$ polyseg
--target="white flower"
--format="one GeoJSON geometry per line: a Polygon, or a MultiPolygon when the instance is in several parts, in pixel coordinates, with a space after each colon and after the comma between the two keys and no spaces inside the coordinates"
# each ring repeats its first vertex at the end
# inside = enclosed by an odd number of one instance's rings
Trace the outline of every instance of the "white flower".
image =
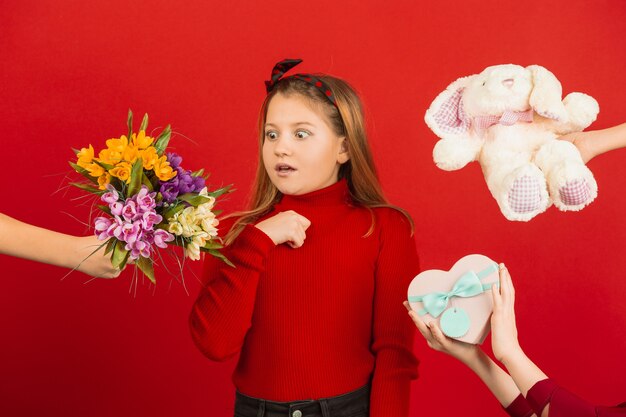
{"type": "Polygon", "coordinates": [[[200,258],[200,247],[196,242],[192,240],[192,242],[188,243],[186,247],[185,246],[185,251],[188,258],[192,260],[199,260],[200,258]]]}
{"type": "Polygon", "coordinates": [[[169,229],[168,227],[169,232],[170,232],[178,236],[179,236],[183,233],[183,229],[181,224],[179,222],[175,221],[171,221],[169,224],[169,229]]]}

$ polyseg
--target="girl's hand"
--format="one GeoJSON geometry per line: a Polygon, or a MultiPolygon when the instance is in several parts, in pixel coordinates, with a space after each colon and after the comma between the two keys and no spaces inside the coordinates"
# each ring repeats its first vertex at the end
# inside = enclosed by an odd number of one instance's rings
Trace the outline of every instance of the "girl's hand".
{"type": "Polygon", "coordinates": [[[478,360],[480,352],[478,346],[466,343],[449,338],[443,334],[436,322],[431,322],[427,325],[419,316],[415,311],[411,310],[409,303],[406,300],[403,304],[407,309],[411,318],[422,335],[426,340],[429,347],[437,351],[443,352],[459,360],[467,365],[469,365],[478,360]]]}
{"type": "Polygon", "coordinates": [[[492,288],[493,304],[493,313],[491,319],[491,336],[492,348],[494,355],[499,361],[504,363],[507,357],[518,353],[521,349],[518,340],[518,336],[516,326],[514,306],[515,296],[515,292],[512,281],[507,269],[504,264],[500,264],[500,288],[494,285],[492,288]]]}
{"type": "Polygon", "coordinates": [[[104,242],[98,240],[95,236],[87,236],[85,237],[72,237],[75,242],[74,246],[75,250],[67,266],[72,268],[80,264],[76,269],[86,274],[99,278],[115,278],[119,276],[121,271],[113,266],[111,262],[110,255],[104,255],[106,245],[99,249],[96,253],[91,253],[104,242]]]}
{"type": "Polygon", "coordinates": [[[276,245],[286,243],[293,248],[297,248],[302,246],[306,237],[305,231],[312,224],[307,218],[291,210],[287,211],[281,212],[276,215],[258,223],[255,226],[269,236],[276,245]]]}

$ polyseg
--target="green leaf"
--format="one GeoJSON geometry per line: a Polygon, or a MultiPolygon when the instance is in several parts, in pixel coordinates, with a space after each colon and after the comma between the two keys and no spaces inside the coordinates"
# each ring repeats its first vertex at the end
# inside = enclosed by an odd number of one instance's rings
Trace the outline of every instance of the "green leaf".
{"type": "Polygon", "coordinates": [[[142,184],[146,186],[151,193],[154,189],[154,187],[152,183],[146,175],[144,170],[142,177],[142,184]]]}
{"type": "Polygon", "coordinates": [[[107,242],[107,244],[104,255],[106,255],[112,252],[116,244],[117,240],[118,239],[112,238],[110,238],[107,242]]]}
{"type": "Polygon", "coordinates": [[[88,171],[74,163],[70,161],[68,161],[68,162],[73,169],[78,173],[90,181],[96,184],[98,184],[98,182],[97,177],[94,177],[90,175],[88,171]]]}
{"type": "Polygon", "coordinates": [[[200,195],[195,193],[186,193],[181,195],[180,195],[176,198],[183,201],[184,201],[190,204],[195,207],[196,207],[201,204],[209,202],[211,200],[209,197],[200,195]]]}
{"type": "Polygon", "coordinates": [[[141,158],[138,158],[136,162],[132,166],[130,177],[130,183],[128,189],[127,197],[131,197],[139,192],[141,188],[143,175],[143,167],[141,158]]]}
{"type": "Polygon", "coordinates": [[[153,284],[156,284],[154,273],[153,261],[149,258],[139,257],[136,262],[137,267],[148,277],[153,284]]]}
{"type": "Polygon", "coordinates": [[[223,254],[216,250],[208,250],[207,252],[211,255],[221,260],[228,265],[232,267],[234,267],[236,266],[223,255],[223,254]]]}
{"type": "Polygon", "coordinates": [[[128,124],[128,139],[130,140],[132,133],[133,115],[133,114],[130,108],[128,114],[127,126],[128,124]]]}
{"type": "Polygon", "coordinates": [[[165,129],[163,131],[158,137],[156,141],[154,146],[156,149],[158,155],[161,157],[168,145],[171,135],[171,129],[170,125],[167,125],[165,129]]]}
{"type": "Polygon", "coordinates": [[[212,249],[216,249],[214,250],[220,249],[224,247],[221,243],[215,240],[209,240],[211,241],[207,241],[203,247],[204,248],[208,249],[206,250],[212,249]]]}
{"type": "Polygon", "coordinates": [[[163,218],[166,220],[168,220],[172,218],[178,213],[184,210],[185,206],[183,204],[179,204],[177,205],[168,207],[162,214],[163,218]]]}
{"type": "Polygon", "coordinates": [[[235,191],[231,184],[227,186],[211,192],[206,193],[211,197],[217,198],[222,195],[228,193],[235,191]]]}
{"type": "Polygon", "coordinates": [[[113,165],[107,164],[100,161],[98,161],[94,159],[93,162],[100,166],[106,170],[109,171],[111,170],[116,167],[113,165]]]}
{"type": "Polygon", "coordinates": [[[110,207],[105,205],[98,205],[97,207],[102,211],[110,215],[111,215],[110,207]]]}
{"type": "Polygon", "coordinates": [[[149,114],[145,113],[142,120],[139,131],[143,130],[144,132],[147,128],[148,122],[148,115],[149,114]]]}
{"type": "Polygon", "coordinates": [[[104,193],[106,191],[95,188],[87,184],[75,182],[72,182],[69,184],[85,191],[95,194],[100,195],[104,193]]]}
{"type": "Polygon", "coordinates": [[[204,168],[201,169],[191,173],[191,176],[196,177],[202,176],[204,173],[204,168]]]}
{"type": "Polygon", "coordinates": [[[123,242],[116,240],[116,243],[113,249],[113,252],[111,260],[113,266],[118,268],[123,269],[128,259],[130,252],[126,250],[123,242]]]}
{"type": "Polygon", "coordinates": [[[80,150],[75,148],[71,148],[75,155],[77,156],[80,151],[80,150]]]}

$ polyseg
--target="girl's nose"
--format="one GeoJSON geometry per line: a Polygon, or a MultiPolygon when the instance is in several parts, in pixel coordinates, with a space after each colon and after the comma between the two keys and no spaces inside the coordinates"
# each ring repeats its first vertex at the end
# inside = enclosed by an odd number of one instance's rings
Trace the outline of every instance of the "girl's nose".
{"type": "Polygon", "coordinates": [[[288,139],[284,138],[279,138],[275,141],[274,150],[275,155],[279,156],[286,155],[290,155],[292,150],[288,139]]]}

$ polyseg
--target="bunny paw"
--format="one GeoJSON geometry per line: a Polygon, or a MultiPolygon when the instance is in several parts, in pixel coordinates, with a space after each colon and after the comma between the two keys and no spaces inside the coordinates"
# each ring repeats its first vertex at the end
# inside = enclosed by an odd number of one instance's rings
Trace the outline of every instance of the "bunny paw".
{"type": "Polygon", "coordinates": [[[523,176],[514,180],[509,192],[507,201],[509,206],[514,213],[527,213],[535,211],[540,208],[542,203],[541,192],[543,184],[536,178],[531,176],[523,176]]]}

